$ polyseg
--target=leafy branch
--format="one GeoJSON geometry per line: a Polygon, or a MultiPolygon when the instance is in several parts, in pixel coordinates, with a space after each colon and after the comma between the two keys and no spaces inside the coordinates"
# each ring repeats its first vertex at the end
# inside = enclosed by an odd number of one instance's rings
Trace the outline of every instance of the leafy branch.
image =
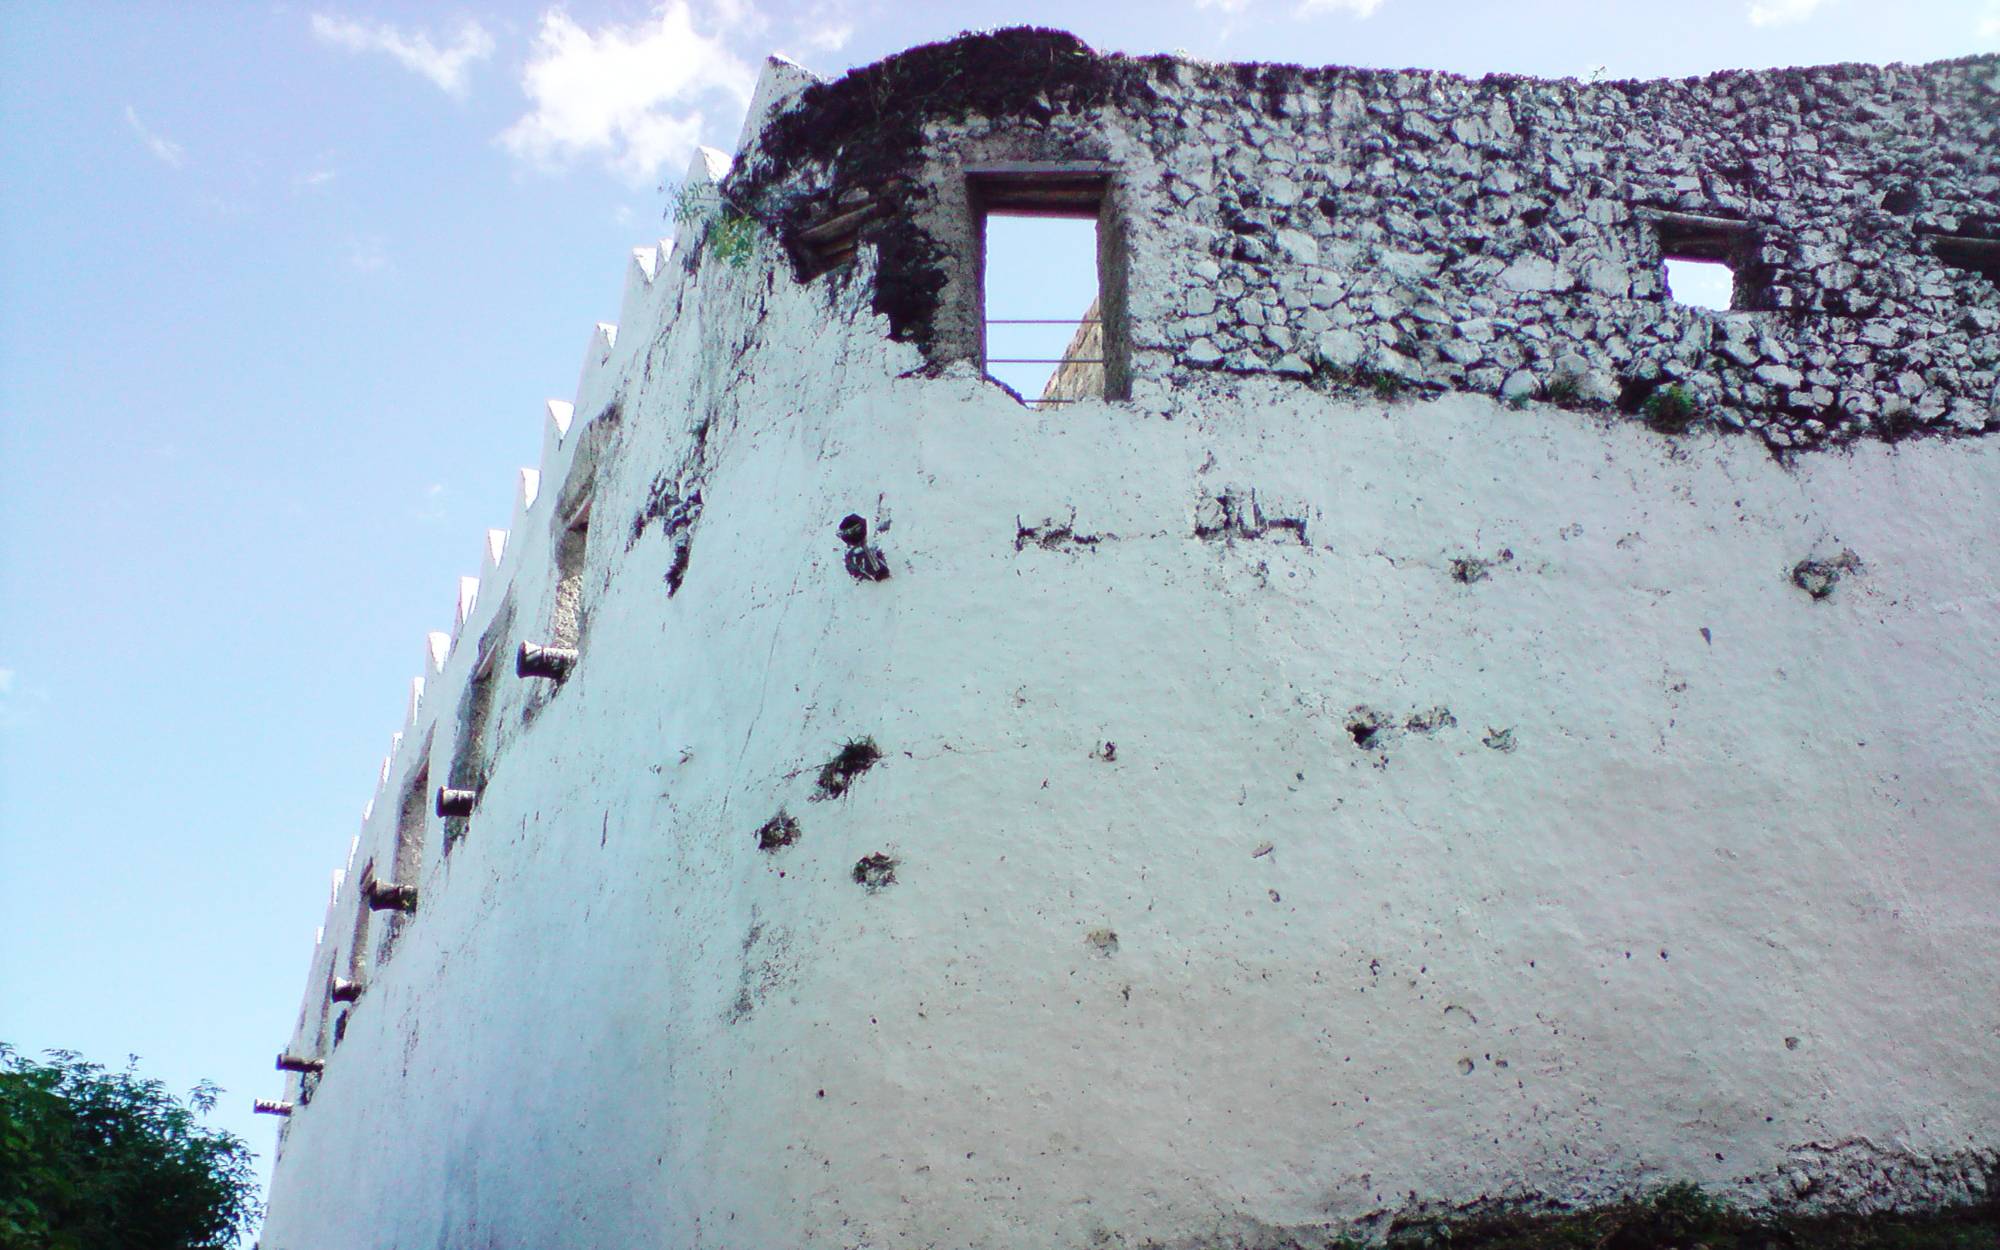
{"type": "Polygon", "coordinates": [[[669,193],[669,216],[678,224],[701,226],[702,245],[719,260],[739,269],[746,267],[755,256],[759,230],[763,224],[755,212],[724,195],[718,185],[712,182],[692,184],[684,182],[669,193]]]}

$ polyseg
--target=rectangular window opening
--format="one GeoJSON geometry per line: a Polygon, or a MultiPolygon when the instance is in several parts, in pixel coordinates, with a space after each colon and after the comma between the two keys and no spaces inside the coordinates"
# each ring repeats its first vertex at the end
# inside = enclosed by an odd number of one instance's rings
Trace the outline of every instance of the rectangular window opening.
{"type": "Polygon", "coordinates": [[[322,1057],[329,1053],[331,1040],[330,1033],[333,1004],[331,996],[337,970],[334,958],[330,955],[327,962],[315,1039],[315,1057],[322,1057]]]}
{"type": "Polygon", "coordinates": [[[1758,280],[1758,235],[1752,224],[1735,220],[1656,211],[1649,214],[1656,231],[1668,294],[1677,303],[1719,311],[1750,311],[1764,306],[1762,282],[1758,280]]]}
{"type": "Polygon", "coordinates": [[[582,591],[592,500],[586,496],[562,521],[557,539],[555,599],[550,628],[549,645],[567,649],[579,647],[582,630],[582,591]]]}
{"type": "Polygon", "coordinates": [[[395,881],[400,884],[414,884],[422,874],[422,861],[429,810],[428,763],[419,765],[414,776],[404,788],[399,809],[395,853],[395,881]]]}
{"type": "MultiPolygon", "coordinates": [[[[482,792],[489,776],[492,752],[489,743],[499,682],[500,654],[506,646],[513,626],[514,600],[511,590],[480,640],[473,669],[461,697],[457,713],[457,732],[447,773],[447,787],[476,794],[482,792]]],[[[444,840],[442,850],[447,857],[470,829],[470,815],[447,815],[443,820],[444,840]]]]}
{"type": "MultiPolygon", "coordinates": [[[[428,764],[417,768],[416,774],[403,789],[399,806],[393,865],[393,883],[401,885],[414,885],[421,876],[423,849],[429,811],[428,764]]],[[[376,955],[377,964],[384,967],[391,960],[404,928],[411,917],[400,911],[392,911],[385,922],[376,955]]]]}
{"type": "Polygon", "coordinates": [[[368,885],[373,878],[374,868],[372,859],[364,868],[358,882],[355,918],[351,935],[344,979],[357,984],[365,983],[369,967],[368,960],[369,939],[372,913],[368,897],[368,885]]]}
{"type": "Polygon", "coordinates": [[[969,191],[978,233],[980,361],[986,375],[1006,386],[1029,408],[1054,408],[1091,398],[1122,398],[1129,393],[1123,290],[1124,269],[1118,226],[1110,211],[1107,171],[1098,164],[1066,166],[1021,165],[968,170],[969,191]]]}
{"type": "Polygon", "coordinates": [[[1664,262],[1668,291],[1674,302],[1720,311],[1730,311],[1733,307],[1735,278],[1733,270],[1725,262],[1668,258],[1664,262]]]}

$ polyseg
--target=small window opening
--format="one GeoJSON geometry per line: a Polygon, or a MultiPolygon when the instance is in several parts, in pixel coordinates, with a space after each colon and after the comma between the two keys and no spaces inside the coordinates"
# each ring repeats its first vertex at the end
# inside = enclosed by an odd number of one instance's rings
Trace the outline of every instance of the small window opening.
{"type": "Polygon", "coordinates": [[[1930,237],[1930,245],[1935,255],[1946,264],[1981,276],[1993,284],[2000,285],[2000,239],[1989,239],[1938,235],[1930,237]]]}
{"type": "Polygon", "coordinates": [[[587,623],[585,595],[585,570],[596,475],[619,435],[623,400],[614,400],[582,432],[548,525],[553,561],[552,599],[545,636],[525,640],[515,660],[518,675],[542,679],[534,682],[522,711],[523,722],[532,721],[556,694],[578,659],[587,623]]]}
{"type": "MultiPolygon", "coordinates": [[[[546,637],[533,643],[523,642],[516,657],[516,672],[523,677],[544,678],[533,682],[522,710],[522,722],[531,722],[560,690],[579,657],[586,618],[584,581],[591,503],[588,496],[557,512],[554,522],[553,542],[555,549],[553,598],[546,637]]],[[[566,491],[563,499],[568,503],[572,496],[566,491]]]]}
{"type": "Polygon", "coordinates": [[[1732,269],[1724,262],[1667,258],[1664,262],[1669,293],[1675,302],[1721,311],[1729,311],[1733,306],[1735,278],[1732,269]]]}
{"type": "Polygon", "coordinates": [[[316,1043],[314,1053],[322,1056],[328,1053],[331,1041],[330,1030],[333,1004],[331,996],[337,968],[334,959],[330,956],[327,963],[319,1014],[315,1035],[316,1043]]]}
{"type": "MultiPolygon", "coordinates": [[[[393,882],[400,885],[413,885],[421,876],[424,839],[428,815],[428,764],[418,768],[416,775],[403,789],[399,808],[393,867],[393,882]]],[[[385,966],[390,962],[403,929],[412,917],[401,911],[392,911],[386,920],[376,956],[378,965],[385,966]]]]}
{"type": "Polygon", "coordinates": [[[368,898],[369,885],[373,878],[374,868],[372,860],[363,869],[357,893],[356,910],[344,979],[355,984],[365,984],[368,969],[368,947],[372,913],[368,898]]]}
{"type": "Polygon", "coordinates": [[[1669,295],[1677,303],[1720,311],[1746,311],[1764,307],[1756,228],[1748,223],[1729,219],[1657,211],[1650,214],[1656,231],[1669,295]]]}
{"type": "Polygon", "coordinates": [[[568,649],[578,648],[582,630],[582,587],[592,501],[587,497],[562,520],[557,540],[555,601],[553,608],[548,645],[568,649]]]}
{"type": "MultiPolygon", "coordinates": [[[[513,625],[514,605],[511,591],[479,641],[476,663],[460,700],[457,719],[458,731],[447,775],[449,788],[480,793],[487,782],[491,763],[490,734],[499,682],[499,654],[505,647],[513,625]]],[[[446,815],[443,821],[444,839],[442,850],[447,857],[470,829],[470,815],[446,815]]]]}
{"type": "Polygon", "coordinates": [[[400,884],[414,884],[422,874],[422,860],[428,813],[428,763],[418,766],[416,774],[404,788],[399,809],[394,862],[394,880],[400,884]]]}
{"type": "Polygon", "coordinates": [[[1061,404],[1103,395],[1103,341],[1096,272],[1097,226],[1095,219],[1039,217],[996,213],[986,219],[985,312],[986,373],[1016,391],[1030,407],[1061,404]]]}
{"type": "Polygon", "coordinates": [[[1010,388],[1028,407],[1051,407],[1099,397],[1122,398],[1129,390],[1124,327],[1123,268],[1116,221],[1110,217],[1106,172],[1098,165],[1054,166],[1021,165],[969,171],[969,189],[979,234],[980,360],[986,375],[1010,388]]]}

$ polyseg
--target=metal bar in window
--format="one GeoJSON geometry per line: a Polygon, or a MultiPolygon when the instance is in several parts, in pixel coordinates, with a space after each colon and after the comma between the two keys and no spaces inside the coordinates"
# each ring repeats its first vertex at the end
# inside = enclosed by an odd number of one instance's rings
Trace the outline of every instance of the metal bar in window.
{"type": "Polygon", "coordinates": [[[986,324],[991,325],[1013,324],[1026,325],[1067,325],[1100,324],[1102,320],[1095,318],[1080,318],[1076,319],[987,319],[986,324]]]}

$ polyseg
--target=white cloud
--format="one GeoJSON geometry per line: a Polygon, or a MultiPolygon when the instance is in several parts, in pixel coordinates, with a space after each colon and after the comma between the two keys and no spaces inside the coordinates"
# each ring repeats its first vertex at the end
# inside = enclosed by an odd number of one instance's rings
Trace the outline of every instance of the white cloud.
{"type": "Polygon", "coordinates": [[[1249,0],[1194,0],[1198,9],[1214,9],[1226,14],[1233,14],[1241,12],[1248,7],[1249,0]]]}
{"type": "Polygon", "coordinates": [[[0,731],[22,731],[31,726],[39,706],[48,704],[46,690],[31,690],[23,688],[19,691],[20,697],[16,697],[18,674],[12,668],[0,667],[0,731]]]}
{"type": "MultiPolygon", "coordinates": [[[[853,6],[850,0],[816,0],[795,14],[789,22],[786,42],[806,52],[833,53],[846,46],[854,35],[853,6]]],[[[762,35],[756,28],[756,22],[753,18],[748,24],[753,34],[762,35]]]]}
{"type": "Polygon", "coordinates": [[[1824,4],[1827,0],[1752,0],[1748,13],[1750,23],[1755,26],[1772,26],[1790,24],[1805,20],[1824,4]]]}
{"type": "Polygon", "coordinates": [[[369,23],[314,14],[311,19],[312,32],[321,42],[355,52],[382,52],[451,95],[463,95],[468,85],[470,67],[491,55],[495,47],[492,37],[478,22],[469,19],[462,23],[454,42],[440,49],[424,31],[406,32],[386,22],[369,23]]]}
{"type": "Polygon", "coordinates": [[[829,20],[808,28],[801,37],[804,46],[812,51],[835,52],[845,46],[853,36],[854,28],[851,22],[836,20],[829,20]]]}
{"type": "Polygon", "coordinates": [[[633,25],[585,29],[559,10],[546,12],[523,76],[523,89],[534,107],[497,138],[515,157],[544,168],[557,168],[581,156],[596,156],[635,186],[653,183],[667,162],[685,160],[708,121],[703,101],[726,98],[734,110],[746,104],[756,74],[727,48],[723,32],[698,33],[688,0],[667,0],[652,19],[633,25]]]}
{"type": "Polygon", "coordinates": [[[144,124],[131,105],[127,105],[124,111],[125,120],[134,133],[156,158],[170,167],[180,167],[184,160],[184,151],[180,144],[155,133],[144,124]]]}
{"type": "Polygon", "coordinates": [[[390,263],[382,241],[378,237],[367,236],[350,239],[346,246],[346,259],[351,268],[360,273],[374,273],[386,269],[390,263]]]}
{"type": "Polygon", "coordinates": [[[2000,0],[1989,0],[1978,22],[1977,33],[1979,38],[1989,40],[2000,40],[2000,0]]]}
{"type": "Polygon", "coordinates": [[[1301,0],[1295,11],[1298,17],[1310,17],[1332,12],[1348,12],[1358,19],[1368,18],[1379,8],[1384,0],[1301,0]]]}
{"type": "Polygon", "coordinates": [[[320,168],[298,174],[294,178],[294,187],[298,189],[315,189],[326,185],[338,178],[338,171],[328,168],[320,168]]]}

